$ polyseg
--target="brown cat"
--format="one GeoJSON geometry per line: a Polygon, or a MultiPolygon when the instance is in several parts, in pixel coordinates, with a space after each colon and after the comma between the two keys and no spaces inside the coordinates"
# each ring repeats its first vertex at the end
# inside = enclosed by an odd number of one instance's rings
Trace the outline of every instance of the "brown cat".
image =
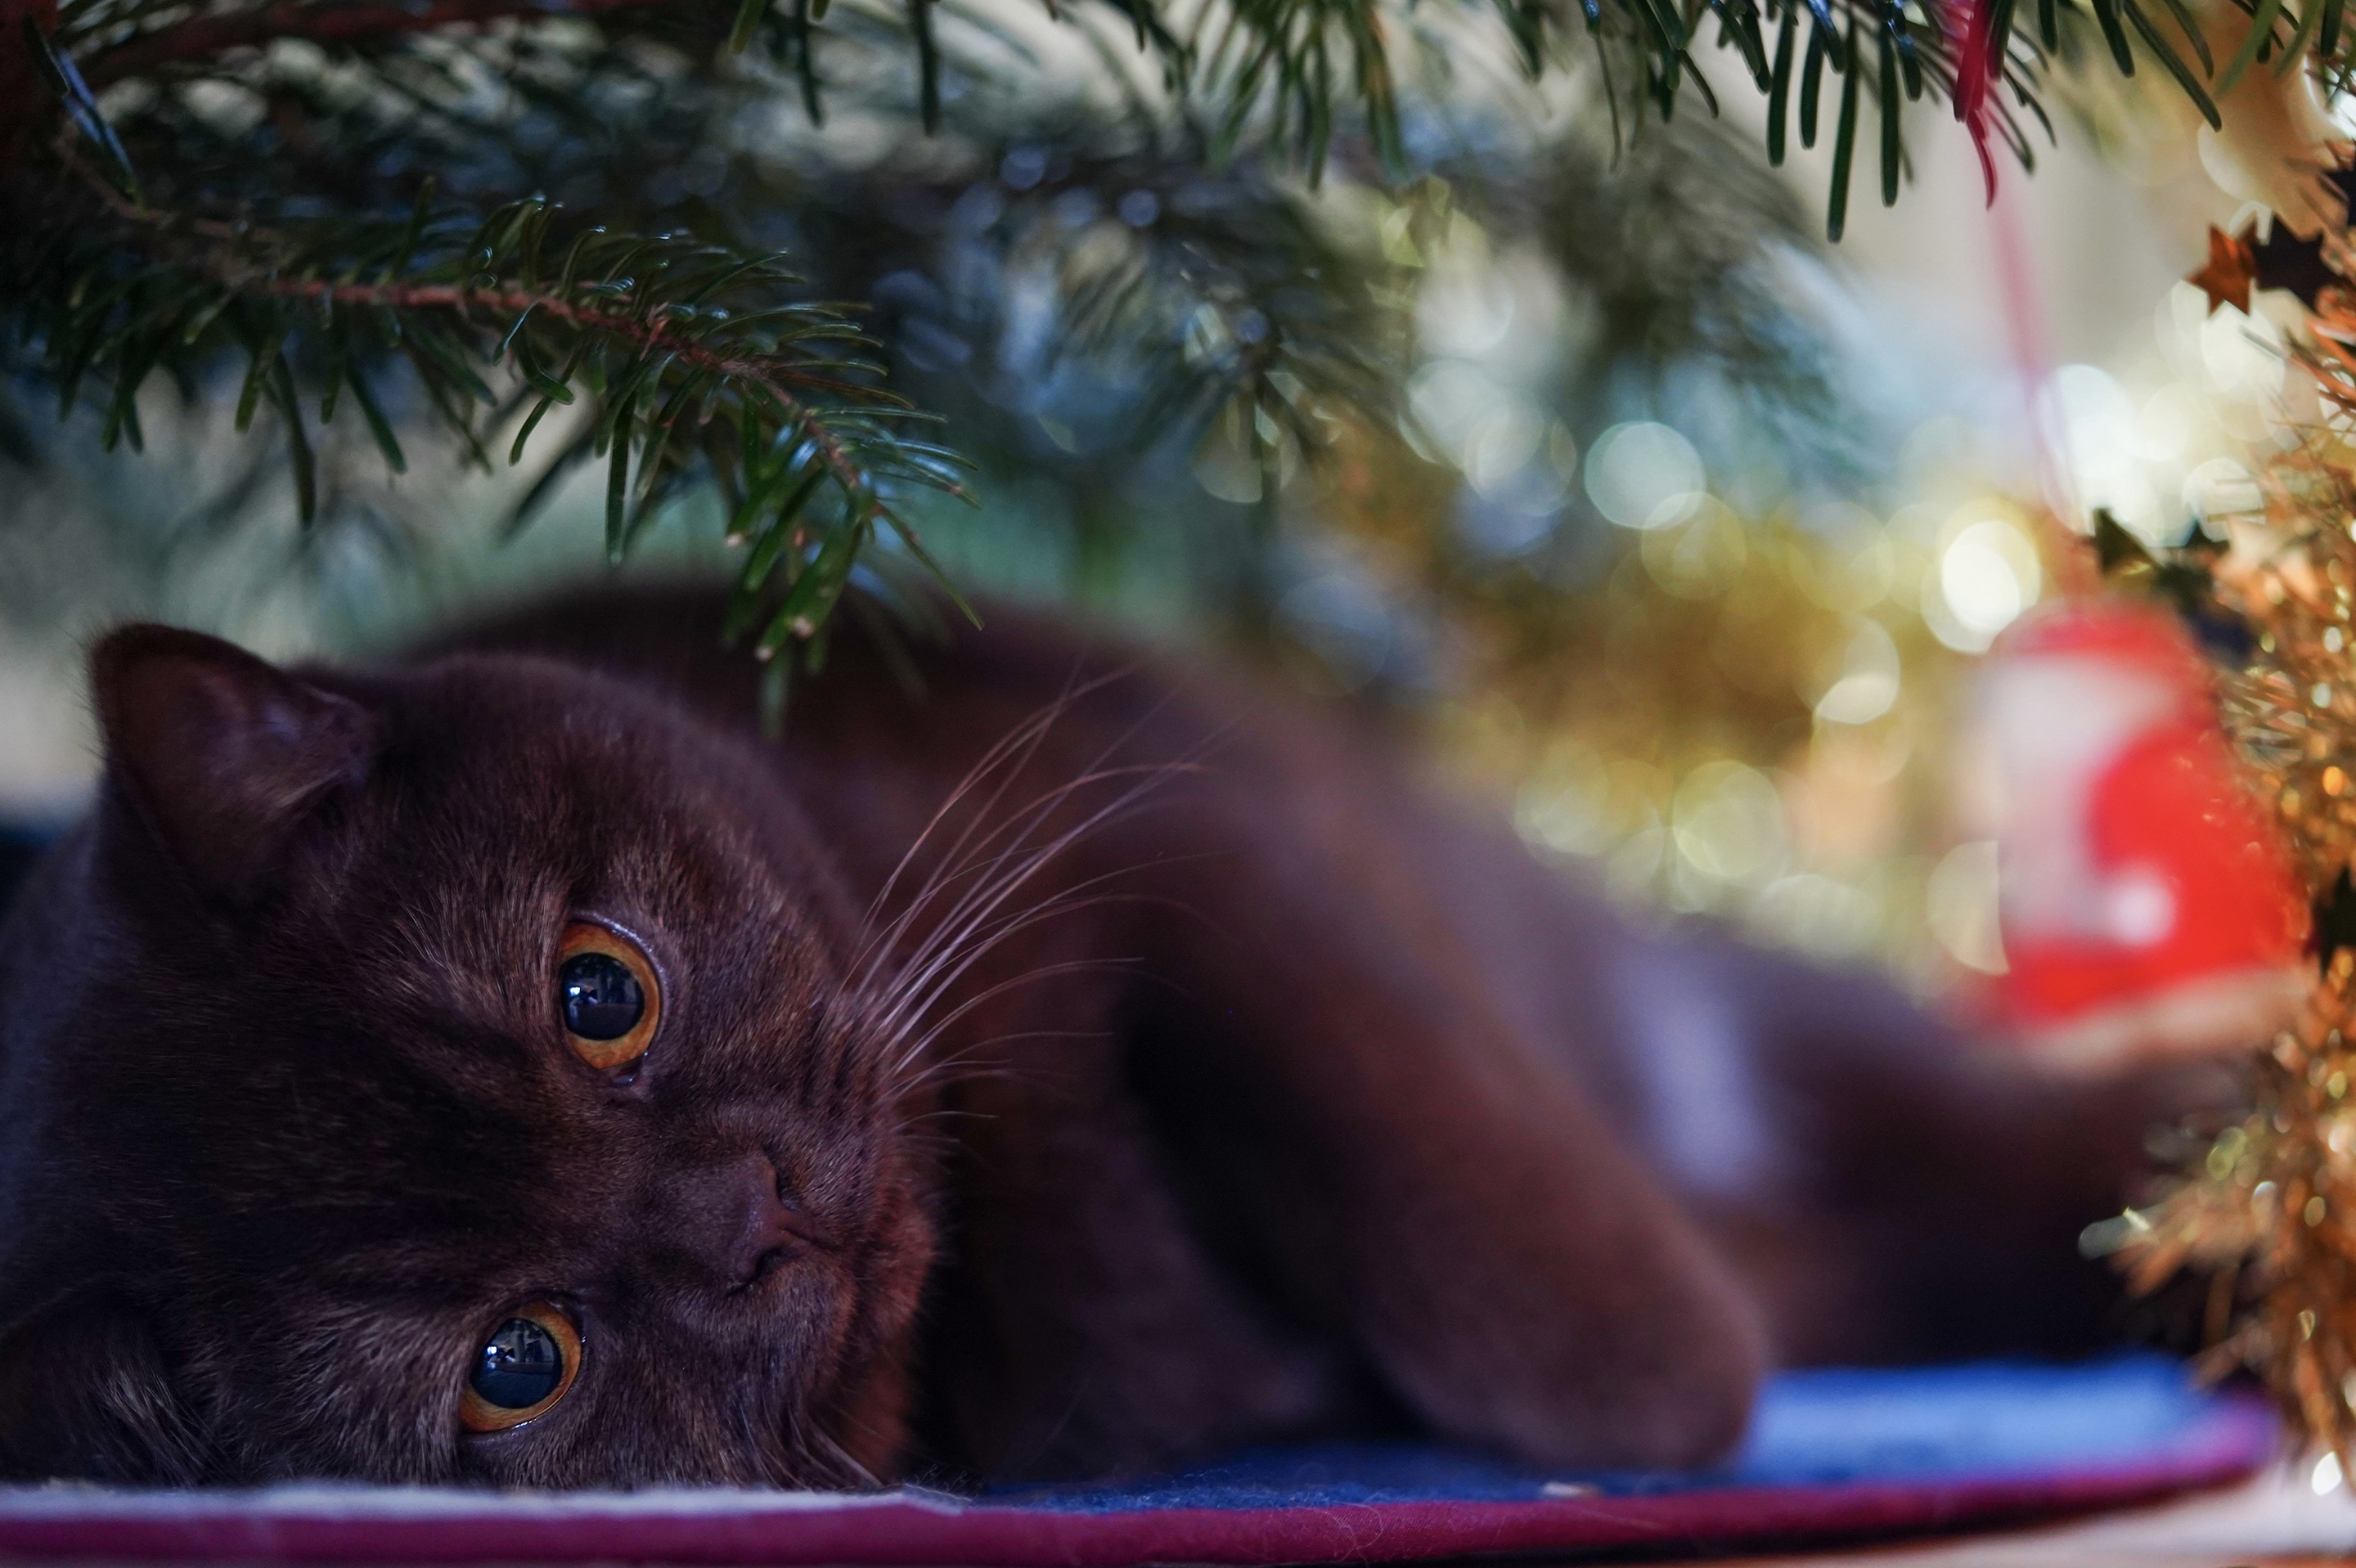
{"type": "Polygon", "coordinates": [[[1346,1433],[1428,1433],[1561,1466],[1692,1464],[1727,1451],[1770,1362],[2083,1346],[2101,1335],[2105,1289],[2071,1239],[2114,1202],[2166,1084],[2054,1089],[1986,1066],[1887,991],[1711,938],[1634,934],[1490,823],[1425,797],[1385,746],[1344,720],[1009,612],[918,656],[920,696],[877,645],[847,633],[775,745],[755,732],[756,665],[715,646],[716,594],[584,592],[486,627],[402,669],[281,671],[212,638],[150,626],[116,632],[92,656],[106,764],[96,807],[24,891],[0,951],[0,1473],[220,1484],[305,1476],[567,1487],[722,1482],[842,1487],[914,1472],[955,1479],[1133,1470],[1246,1442],[1346,1433]]]}

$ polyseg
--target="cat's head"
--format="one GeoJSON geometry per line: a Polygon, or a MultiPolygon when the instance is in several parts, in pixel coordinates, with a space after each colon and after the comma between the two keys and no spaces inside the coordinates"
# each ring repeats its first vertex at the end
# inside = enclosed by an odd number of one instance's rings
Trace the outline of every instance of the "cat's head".
{"type": "Polygon", "coordinates": [[[109,636],[92,656],[106,762],[98,806],[19,904],[0,976],[0,1469],[136,1480],[255,1480],[299,1474],[563,1487],[693,1481],[845,1484],[894,1451],[905,1389],[897,1361],[932,1245],[920,1157],[853,985],[857,920],[754,752],[630,688],[527,657],[467,656],[375,677],[283,671],[210,637],[141,626],[109,636]]]}

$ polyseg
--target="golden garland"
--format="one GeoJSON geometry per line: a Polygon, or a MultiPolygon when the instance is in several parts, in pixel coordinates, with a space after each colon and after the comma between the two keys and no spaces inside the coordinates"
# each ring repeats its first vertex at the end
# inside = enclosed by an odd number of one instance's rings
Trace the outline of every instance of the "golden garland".
{"type": "Polygon", "coordinates": [[[2356,903],[2345,877],[2356,847],[2356,453],[2324,430],[2265,465],[2265,512],[2235,522],[2233,549],[2204,560],[2216,602],[2241,616],[2253,640],[2244,667],[2221,680],[2221,714],[2262,801],[2269,802],[2318,916],[2319,977],[2297,1023],[2255,1057],[2251,1113],[2208,1142],[2190,1168],[2155,1203],[2089,1234],[2096,1248],[2119,1252],[2135,1288],[2149,1292],[2184,1270],[2210,1275],[2209,1366],[2218,1371],[2242,1364],[2259,1373],[2305,1441],[2356,1467],[2356,903]]]}

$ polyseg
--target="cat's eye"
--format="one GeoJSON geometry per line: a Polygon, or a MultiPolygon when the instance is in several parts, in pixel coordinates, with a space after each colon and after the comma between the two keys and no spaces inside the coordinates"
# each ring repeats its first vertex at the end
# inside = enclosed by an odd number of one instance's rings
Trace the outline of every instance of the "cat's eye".
{"type": "Polygon", "coordinates": [[[661,1008],[659,987],[652,965],[634,943],[605,926],[578,921],[566,928],[561,940],[557,977],[557,1000],[560,1021],[571,1048],[592,1066],[605,1071],[623,1067],[645,1053],[659,1024],[661,1008]]]}
{"type": "Polygon", "coordinates": [[[519,1307],[495,1328],[475,1351],[461,1404],[460,1423],[472,1433],[495,1433],[519,1425],[554,1407],[569,1392],[578,1373],[582,1357],[582,1338],[569,1317],[552,1302],[537,1301],[519,1307]]]}

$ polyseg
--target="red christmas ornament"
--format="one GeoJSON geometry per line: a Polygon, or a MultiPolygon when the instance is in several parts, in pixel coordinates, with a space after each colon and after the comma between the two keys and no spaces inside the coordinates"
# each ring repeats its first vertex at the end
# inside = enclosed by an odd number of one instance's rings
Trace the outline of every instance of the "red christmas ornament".
{"type": "Polygon", "coordinates": [[[2267,816],[2247,792],[2218,722],[2210,670],[2179,622],[2162,611],[2129,601],[2070,599],[2031,613],[2001,638],[1984,669],[1984,720],[1992,754],[2001,933],[2008,968],[1992,986],[1997,1019],[2052,1064],[2098,1067],[2136,1058],[2250,1048],[2286,1023],[2307,988],[2308,912],[2267,816]]]}

